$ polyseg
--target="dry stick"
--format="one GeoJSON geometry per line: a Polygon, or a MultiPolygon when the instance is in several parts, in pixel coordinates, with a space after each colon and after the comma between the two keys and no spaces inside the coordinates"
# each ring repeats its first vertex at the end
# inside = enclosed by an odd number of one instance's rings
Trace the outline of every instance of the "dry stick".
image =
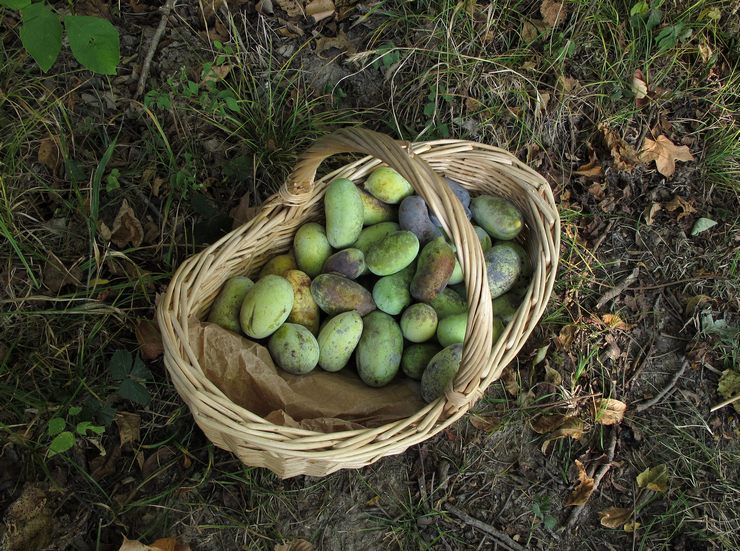
{"type": "Polygon", "coordinates": [[[740,400],[740,394],[739,394],[724,401],[714,406],[710,409],[710,413],[718,410],[739,400],[740,400]]]}
{"type": "Polygon", "coordinates": [[[621,282],[613,288],[608,291],[601,297],[595,307],[599,309],[611,300],[615,298],[619,295],[636,280],[639,274],[639,267],[635,267],[633,271],[621,282]]]}
{"type": "Polygon", "coordinates": [[[669,382],[666,387],[661,390],[656,396],[651,399],[638,403],[635,408],[635,411],[639,413],[651,407],[661,401],[675,386],[679,379],[683,374],[688,364],[688,360],[684,360],[679,370],[674,375],[669,382]]]}
{"type": "Polygon", "coordinates": [[[136,91],[134,98],[139,98],[143,93],[153,57],[159,43],[166,27],[169,16],[177,0],[167,0],[166,4],[161,9],[162,16],[158,27],[153,36],[143,64],[136,91]]]}
{"type": "MultiPolygon", "coordinates": [[[[617,441],[617,429],[616,427],[612,429],[608,448],[606,461],[593,476],[594,482],[592,493],[595,492],[603,478],[612,466],[612,462],[614,458],[617,441]]],[[[585,507],[585,504],[574,507],[569,515],[566,525],[567,529],[572,529],[578,521],[578,518],[585,507]]]]}
{"type": "Polygon", "coordinates": [[[494,538],[499,545],[511,551],[526,551],[526,549],[512,539],[506,534],[496,529],[490,525],[472,517],[454,506],[447,503],[445,509],[470,526],[478,529],[494,538]]]}

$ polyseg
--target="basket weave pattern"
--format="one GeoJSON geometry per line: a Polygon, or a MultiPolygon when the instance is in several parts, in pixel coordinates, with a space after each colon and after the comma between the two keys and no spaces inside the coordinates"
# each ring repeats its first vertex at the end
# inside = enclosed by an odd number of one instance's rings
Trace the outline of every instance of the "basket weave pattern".
{"type": "Polygon", "coordinates": [[[410,446],[428,439],[463,416],[518,352],[543,313],[552,290],[557,264],[560,236],[560,222],[551,189],[543,177],[501,149],[470,141],[444,140],[403,145],[382,134],[350,127],[320,139],[304,153],[287,183],[265,203],[256,217],[180,265],[158,306],[157,317],[163,337],[165,365],[179,394],[189,407],[198,425],[215,445],[235,453],[246,465],[266,467],[283,478],[304,474],[320,477],[343,468],[360,468],[388,455],[401,453],[410,446]],[[457,249],[457,256],[463,268],[470,310],[461,368],[446,395],[407,418],[375,428],[326,433],[275,425],[235,404],[206,378],[188,339],[188,321],[194,317],[202,319],[226,280],[238,274],[254,275],[268,259],[289,249],[299,225],[323,218],[323,195],[329,183],[339,177],[360,181],[382,163],[392,166],[413,185],[442,223],[457,249]],[[459,202],[439,175],[449,176],[475,194],[490,193],[510,198],[523,212],[526,222],[524,236],[533,267],[532,282],[519,309],[495,345],[491,346],[493,316],[482,250],[478,239],[459,202]],[[318,165],[331,154],[357,152],[369,155],[314,181],[318,165]]]}

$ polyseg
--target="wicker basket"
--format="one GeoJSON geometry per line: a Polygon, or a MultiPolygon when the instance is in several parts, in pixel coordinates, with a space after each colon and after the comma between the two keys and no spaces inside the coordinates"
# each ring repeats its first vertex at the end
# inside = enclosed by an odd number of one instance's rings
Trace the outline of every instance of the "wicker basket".
{"type": "Polygon", "coordinates": [[[550,187],[544,178],[503,150],[471,141],[447,140],[402,145],[385,135],[363,129],[347,128],[320,139],[303,154],[288,182],[266,203],[255,218],[181,264],[156,310],[165,348],[164,362],[178,392],[188,405],[198,425],[215,445],[235,453],[246,465],[265,467],[284,478],[300,475],[322,476],[344,468],[360,468],[430,438],[465,414],[516,355],[543,313],[554,283],[559,250],[560,222],[550,187]],[[457,247],[457,256],[463,268],[470,310],[461,366],[453,385],[444,396],[407,418],[375,428],[326,433],[275,425],[231,402],[205,375],[188,340],[188,321],[192,316],[202,319],[225,280],[237,274],[254,274],[270,258],[289,249],[295,232],[303,222],[322,219],[323,195],[329,182],[341,176],[358,181],[384,162],[405,177],[425,200],[457,247]],[[526,221],[524,235],[534,268],[533,279],[520,308],[496,344],[492,347],[492,311],[483,255],[478,239],[459,203],[438,174],[447,175],[475,193],[492,193],[508,197],[523,211],[526,221]],[[369,155],[314,181],[319,164],[330,155],[353,152],[369,155]]]}

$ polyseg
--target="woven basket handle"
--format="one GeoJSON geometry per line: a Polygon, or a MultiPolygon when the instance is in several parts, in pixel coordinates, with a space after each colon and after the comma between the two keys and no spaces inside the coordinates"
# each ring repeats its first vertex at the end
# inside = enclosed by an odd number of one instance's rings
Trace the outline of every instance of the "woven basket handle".
{"type": "Polygon", "coordinates": [[[342,129],[318,139],[311,147],[304,152],[287,182],[280,191],[281,198],[287,203],[301,205],[310,198],[317,170],[321,163],[329,156],[340,153],[363,153],[378,158],[401,174],[415,189],[442,223],[444,231],[449,235],[457,248],[457,256],[463,270],[470,308],[461,368],[455,380],[454,388],[447,393],[447,400],[454,407],[468,407],[480,397],[479,384],[481,372],[486,373],[491,354],[493,317],[485,263],[479,240],[465,214],[462,205],[442,179],[425,161],[411,152],[410,147],[403,147],[389,136],[362,128],[351,127],[342,129]]]}

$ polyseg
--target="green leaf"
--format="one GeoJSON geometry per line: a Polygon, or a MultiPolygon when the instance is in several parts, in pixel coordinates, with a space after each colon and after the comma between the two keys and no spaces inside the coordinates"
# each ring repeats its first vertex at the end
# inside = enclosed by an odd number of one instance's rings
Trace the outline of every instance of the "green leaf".
{"type": "Polygon", "coordinates": [[[239,113],[241,109],[236,99],[232,97],[228,96],[225,99],[226,106],[232,111],[239,113]]]}
{"type": "Polygon", "coordinates": [[[668,489],[669,476],[666,464],[661,464],[647,469],[637,476],[636,480],[639,487],[658,492],[664,492],[668,489]]]}
{"type": "Polygon", "coordinates": [[[84,67],[96,73],[107,75],[115,75],[117,66],[120,61],[120,40],[118,30],[106,19],[90,16],[65,16],[64,23],[67,31],[70,47],[75,58],[84,67]]]}
{"type": "Polygon", "coordinates": [[[709,229],[717,224],[717,222],[711,219],[702,217],[697,219],[694,224],[690,233],[691,236],[695,236],[709,229]]]}
{"type": "Polygon", "coordinates": [[[71,416],[75,416],[79,414],[82,410],[82,408],[78,406],[71,406],[68,410],[68,414],[71,416]]]}
{"type": "MultiPolygon", "coordinates": [[[[730,400],[740,394],[740,374],[728,368],[727,370],[723,371],[718,383],[718,393],[727,400],[730,400]]],[[[740,413],[740,401],[733,402],[733,406],[736,412],[740,413]]]]}
{"type": "Polygon", "coordinates": [[[117,381],[121,381],[127,378],[130,375],[133,358],[131,352],[125,349],[115,350],[112,356],[109,365],[113,379],[117,381]]]}
{"type": "Polygon", "coordinates": [[[140,383],[131,379],[126,379],[121,384],[118,390],[118,394],[123,398],[144,406],[148,405],[151,400],[151,397],[147,389],[140,383]]]}
{"type": "Polygon", "coordinates": [[[650,10],[649,6],[645,0],[642,0],[631,7],[630,16],[641,15],[645,14],[650,10]]]}
{"type": "Polygon", "coordinates": [[[31,4],[31,0],[0,0],[0,6],[6,7],[12,9],[21,9],[31,4]]]}
{"type": "Polygon", "coordinates": [[[106,178],[106,192],[110,193],[115,190],[120,188],[120,184],[119,180],[120,172],[118,168],[113,168],[106,178]]]}
{"type": "Polygon", "coordinates": [[[44,73],[52,67],[60,52],[62,43],[62,27],[58,16],[43,2],[39,2],[26,6],[21,12],[23,22],[20,32],[20,37],[24,47],[39,66],[44,73]]]}
{"type": "Polygon", "coordinates": [[[88,431],[92,432],[99,435],[104,433],[105,429],[104,427],[95,425],[89,421],[83,421],[78,423],[76,427],[76,432],[81,436],[86,436],[88,431]]]}
{"type": "Polygon", "coordinates": [[[65,429],[66,423],[64,419],[59,417],[56,417],[49,420],[48,425],[48,429],[47,431],[49,436],[54,436],[60,433],[65,429]]]}
{"type": "Polygon", "coordinates": [[[151,380],[152,376],[151,372],[145,365],[138,354],[134,360],[133,367],[130,373],[130,376],[135,379],[141,379],[147,381],[151,380]]]}
{"type": "Polygon", "coordinates": [[[48,456],[51,457],[57,454],[62,453],[72,448],[75,442],[75,437],[73,433],[68,431],[65,431],[55,437],[50,444],[48,452],[48,456]]]}

